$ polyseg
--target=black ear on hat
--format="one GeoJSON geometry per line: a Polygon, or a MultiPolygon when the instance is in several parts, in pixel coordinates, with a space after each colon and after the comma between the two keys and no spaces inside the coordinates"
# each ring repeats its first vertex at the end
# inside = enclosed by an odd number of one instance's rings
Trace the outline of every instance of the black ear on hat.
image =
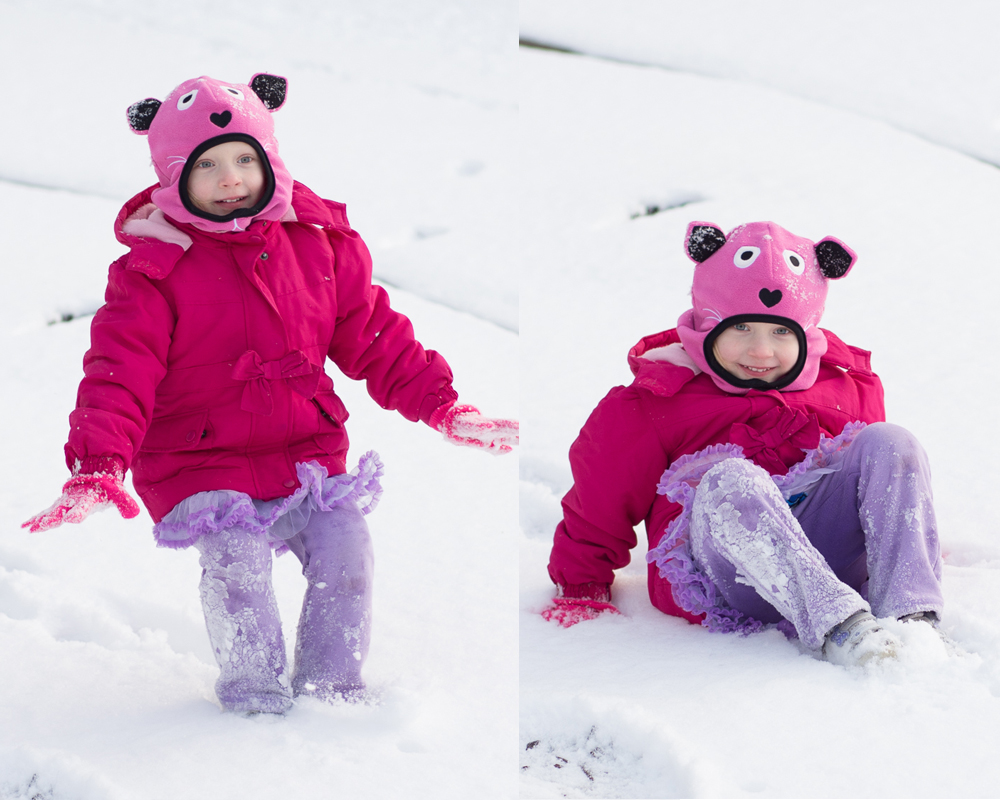
{"type": "Polygon", "coordinates": [[[131,105],[127,110],[127,117],[129,125],[132,131],[140,135],[146,135],[155,116],[158,110],[161,105],[161,101],[154,98],[147,98],[131,105]]]}
{"type": "Polygon", "coordinates": [[[839,279],[846,275],[856,261],[856,254],[836,239],[827,238],[815,244],[815,251],[820,271],[827,279],[839,279]]]}
{"type": "Polygon", "coordinates": [[[270,112],[281,107],[285,101],[287,92],[287,80],[282,77],[259,72],[251,79],[249,86],[259,98],[270,112]]]}
{"type": "Polygon", "coordinates": [[[691,259],[699,263],[703,262],[722,247],[726,242],[725,235],[721,229],[711,224],[693,222],[689,226],[685,244],[687,253],[691,259]]]}

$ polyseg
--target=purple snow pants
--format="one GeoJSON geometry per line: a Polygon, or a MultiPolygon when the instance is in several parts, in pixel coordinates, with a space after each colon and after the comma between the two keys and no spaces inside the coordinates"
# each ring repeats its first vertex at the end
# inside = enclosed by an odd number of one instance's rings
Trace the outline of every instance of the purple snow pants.
{"type": "Polygon", "coordinates": [[[942,612],[941,562],[926,455],[916,439],[904,428],[879,422],[862,429],[845,453],[840,470],[826,475],[807,490],[805,499],[791,509],[765,470],[744,459],[723,460],[706,473],[695,494],[691,523],[691,550],[696,563],[714,583],[730,606],[766,624],[789,620],[806,646],[819,649],[828,631],[856,611],[870,609],[875,616],[896,618],[918,611],[942,612]]]}
{"type": "Polygon", "coordinates": [[[327,699],[339,696],[355,699],[364,691],[361,669],[367,654],[370,636],[373,563],[371,541],[363,514],[351,503],[327,512],[314,511],[306,527],[285,543],[300,560],[307,583],[295,647],[295,666],[290,681],[287,673],[285,645],[271,581],[271,548],[263,537],[237,527],[200,537],[196,543],[203,570],[200,589],[210,641],[221,671],[215,690],[224,708],[231,711],[282,713],[290,707],[293,696],[312,695],[327,699]]]}

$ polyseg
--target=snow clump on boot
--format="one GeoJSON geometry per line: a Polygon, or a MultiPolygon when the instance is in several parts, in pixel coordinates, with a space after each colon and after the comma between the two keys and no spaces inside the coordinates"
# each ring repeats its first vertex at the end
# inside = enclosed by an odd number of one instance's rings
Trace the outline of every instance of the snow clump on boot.
{"type": "Polygon", "coordinates": [[[893,634],[882,628],[874,616],[870,612],[862,610],[855,613],[829,631],[825,638],[822,650],[824,658],[832,663],[844,666],[863,666],[876,664],[888,660],[895,660],[902,645],[899,639],[893,634]]]}

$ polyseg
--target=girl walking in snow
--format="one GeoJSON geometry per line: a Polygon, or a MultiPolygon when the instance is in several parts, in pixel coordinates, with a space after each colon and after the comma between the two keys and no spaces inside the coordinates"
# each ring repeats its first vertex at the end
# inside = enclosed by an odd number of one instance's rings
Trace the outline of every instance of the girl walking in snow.
{"type": "Polygon", "coordinates": [[[367,381],[368,392],[381,406],[432,426],[453,443],[507,453],[518,440],[516,421],[484,419],[473,406],[458,405],[449,367],[440,354],[422,349],[407,319],[391,309],[385,291],[371,284],[371,257],[339,203],[323,200],[292,179],[279,157],[271,114],[285,103],[286,79],[259,73],[245,86],[202,77],[182,83],[162,102],[147,98],[127,110],[132,131],[147,136],[159,183],[128,201],[116,220],[116,235],[131,251],[111,265],[105,305],[96,314],[65,455],[72,474],[56,504],[24,524],[34,532],[77,521],[112,504],[128,519],[140,512],[122,484],[126,470],[152,518],[157,544],[175,548],[195,546],[201,554],[201,595],[210,639],[221,673],[215,689],[225,710],[247,713],[287,711],[294,696],[363,699],[362,670],[370,638],[372,549],[364,516],[378,503],[382,466],[375,452],[365,454],[354,471],[347,473],[347,412],[322,366],[329,357],[346,376],[367,381]],[[270,579],[272,549],[296,553],[307,581],[291,676],[287,675],[285,647],[270,579]]]}
{"type": "Polygon", "coordinates": [[[936,625],[942,611],[941,564],[926,455],[906,429],[886,423],[881,383],[869,365],[869,354],[818,328],[830,279],[844,278],[856,260],[855,252],[831,236],[815,244],[766,221],[742,225],[726,235],[714,224],[691,223],[686,238],[686,253],[695,263],[691,308],[680,317],[677,328],[643,338],[628,354],[634,382],[612,390],[593,412],[569,452],[575,483],[563,500],[564,517],[556,531],[548,570],[559,594],[542,615],[567,627],[605,612],[618,613],[610,601],[613,570],[625,566],[636,541],[633,527],[644,521],[649,539],[649,595],[654,607],[718,631],[756,631],[769,624],[791,626],[805,645],[839,664],[862,664],[895,656],[900,641],[878,623],[878,618],[921,620],[936,625]]]}

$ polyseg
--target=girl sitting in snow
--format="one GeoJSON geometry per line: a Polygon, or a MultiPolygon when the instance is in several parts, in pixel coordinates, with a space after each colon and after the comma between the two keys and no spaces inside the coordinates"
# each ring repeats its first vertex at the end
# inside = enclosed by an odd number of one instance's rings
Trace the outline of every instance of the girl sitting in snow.
{"type": "Polygon", "coordinates": [[[367,380],[368,391],[380,405],[438,429],[450,442],[506,453],[518,440],[516,421],[484,419],[472,406],[458,405],[450,369],[440,354],[422,349],[405,317],[393,311],[382,288],[372,286],[370,257],[360,237],[349,226],[343,204],[322,200],[289,176],[278,154],[271,114],[285,101],[286,79],[260,73],[244,86],[201,77],[181,84],[162,102],[149,98],[128,108],[129,126],[147,137],[159,183],[130,200],[118,215],[115,234],[131,251],[111,265],[105,303],[95,317],[65,456],[73,474],[54,505],[25,524],[34,532],[81,520],[112,503],[128,519],[140,511],[122,485],[126,469],[152,518],[157,544],[175,548],[195,546],[201,554],[201,594],[210,640],[222,673],[215,688],[224,709],[246,713],[287,711],[294,696],[364,698],[361,673],[370,634],[372,555],[365,515],[377,504],[382,464],[371,451],[347,474],[347,413],[322,365],[329,357],[348,378],[367,380]],[[293,551],[302,563],[307,584],[290,679],[270,575],[272,548],[293,551]]]}
{"type": "Polygon", "coordinates": [[[696,262],[691,308],[681,316],[675,329],[643,338],[628,354],[635,381],[612,390],[593,412],[569,452],[575,483],[563,500],[564,519],[557,528],[548,569],[559,595],[542,616],[568,626],[610,610],[613,570],[625,566],[636,541],[633,527],[644,520],[649,539],[649,596],[655,608],[719,631],[756,631],[768,624],[790,625],[803,643],[837,664],[862,664],[893,657],[901,643],[876,618],[922,620],[936,625],[942,611],[941,566],[927,460],[919,443],[904,429],[885,422],[882,386],[869,365],[869,354],[818,328],[830,279],[843,278],[856,261],[855,253],[833,237],[814,243],[766,222],[742,225],[726,235],[713,224],[691,223],[686,238],[686,254],[696,262]]]}

